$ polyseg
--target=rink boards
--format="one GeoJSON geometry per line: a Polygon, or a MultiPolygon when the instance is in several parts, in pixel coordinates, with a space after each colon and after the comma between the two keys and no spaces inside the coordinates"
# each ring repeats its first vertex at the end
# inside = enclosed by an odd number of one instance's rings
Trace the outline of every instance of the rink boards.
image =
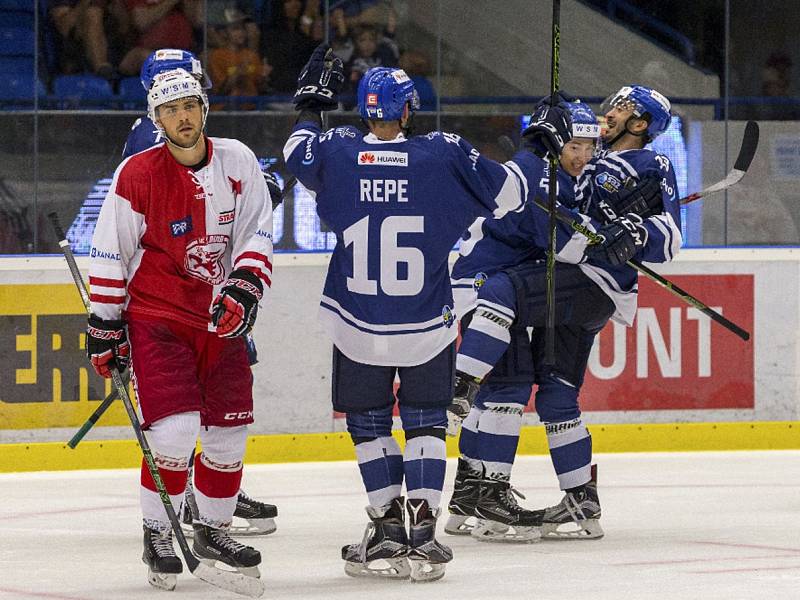
{"type": "MultiPolygon", "coordinates": [[[[591,356],[581,402],[597,451],[800,448],[800,354],[798,346],[800,282],[800,250],[762,249],[683,250],[675,264],[655,266],[657,270],[753,334],[746,343],[648,281],[641,281],[637,320],[630,329],[611,323],[600,335],[591,356]]],[[[82,348],[85,316],[62,257],[0,258],[0,444],[0,470],[86,468],[87,462],[107,467],[126,465],[138,456],[122,406],[116,402],[86,439],[77,451],[63,450],[62,441],[69,439],[111,388],[91,372],[82,348]]],[[[330,408],[330,343],[316,322],[317,306],[328,258],[327,254],[280,254],[276,256],[274,287],[256,323],[255,334],[260,363],[254,367],[255,417],[248,459],[255,462],[351,459],[353,451],[341,420],[330,408]]],[[[527,412],[521,450],[530,453],[547,452],[535,413],[527,412]]],[[[86,274],[86,261],[78,261],[86,274]]]]}

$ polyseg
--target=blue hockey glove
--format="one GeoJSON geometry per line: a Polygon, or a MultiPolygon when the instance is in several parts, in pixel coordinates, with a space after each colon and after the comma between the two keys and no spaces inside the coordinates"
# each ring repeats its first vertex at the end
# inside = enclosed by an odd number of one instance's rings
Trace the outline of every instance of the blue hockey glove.
{"type": "Polygon", "coordinates": [[[298,77],[298,87],[295,93],[293,101],[297,110],[320,111],[335,110],[338,105],[338,94],[344,83],[344,70],[342,60],[335,56],[328,44],[321,44],[314,51],[298,77]]]}
{"type": "Polygon", "coordinates": [[[644,218],[661,213],[663,208],[661,185],[661,177],[647,176],[638,182],[635,187],[623,189],[609,196],[604,201],[598,202],[598,207],[602,213],[601,218],[607,222],[614,220],[620,215],[632,213],[644,218]]]}
{"type": "Polygon", "coordinates": [[[631,213],[602,226],[597,232],[601,239],[599,243],[587,246],[585,253],[586,257],[590,260],[616,266],[623,264],[635,256],[636,252],[647,244],[648,232],[641,219],[638,215],[631,213]]]}
{"type": "Polygon", "coordinates": [[[522,133],[524,147],[530,150],[538,156],[543,157],[547,154],[557,159],[560,155],[564,145],[572,138],[572,124],[569,110],[561,104],[552,107],[543,102],[535,111],[531,118],[530,124],[522,133]]]}

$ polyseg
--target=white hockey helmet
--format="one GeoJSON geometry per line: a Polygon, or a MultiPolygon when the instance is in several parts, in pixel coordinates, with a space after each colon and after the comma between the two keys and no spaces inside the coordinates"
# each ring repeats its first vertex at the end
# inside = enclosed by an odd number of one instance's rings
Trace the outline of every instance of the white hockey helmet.
{"type": "Polygon", "coordinates": [[[159,127],[156,117],[156,109],[163,104],[189,97],[197,97],[202,106],[203,114],[203,126],[204,126],[209,107],[208,98],[201,84],[194,76],[184,69],[179,68],[159,73],[153,78],[153,82],[147,96],[148,104],[148,117],[159,127]]]}

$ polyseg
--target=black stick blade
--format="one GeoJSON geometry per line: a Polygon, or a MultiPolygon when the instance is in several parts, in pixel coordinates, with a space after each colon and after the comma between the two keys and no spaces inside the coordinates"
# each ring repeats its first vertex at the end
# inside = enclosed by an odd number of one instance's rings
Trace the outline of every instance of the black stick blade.
{"type": "Polygon", "coordinates": [[[751,164],[758,146],[759,138],[759,125],[754,121],[748,121],[746,124],[741,147],[739,154],[734,165],[734,169],[746,172],[751,164]]]}
{"type": "Polygon", "coordinates": [[[54,231],[59,241],[60,242],[66,239],[66,236],[62,227],[57,213],[55,211],[48,213],[47,217],[51,222],[54,231]]]}

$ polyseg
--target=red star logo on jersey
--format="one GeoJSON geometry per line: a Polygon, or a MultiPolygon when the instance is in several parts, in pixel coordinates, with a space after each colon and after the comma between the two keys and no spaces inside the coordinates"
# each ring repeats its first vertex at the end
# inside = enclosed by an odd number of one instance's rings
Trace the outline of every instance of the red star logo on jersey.
{"type": "Polygon", "coordinates": [[[233,177],[227,176],[231,184],[232,190],[235,197],[242,194],[242,184],[241,180],[237,180],[232,178],[233,177]]]}

